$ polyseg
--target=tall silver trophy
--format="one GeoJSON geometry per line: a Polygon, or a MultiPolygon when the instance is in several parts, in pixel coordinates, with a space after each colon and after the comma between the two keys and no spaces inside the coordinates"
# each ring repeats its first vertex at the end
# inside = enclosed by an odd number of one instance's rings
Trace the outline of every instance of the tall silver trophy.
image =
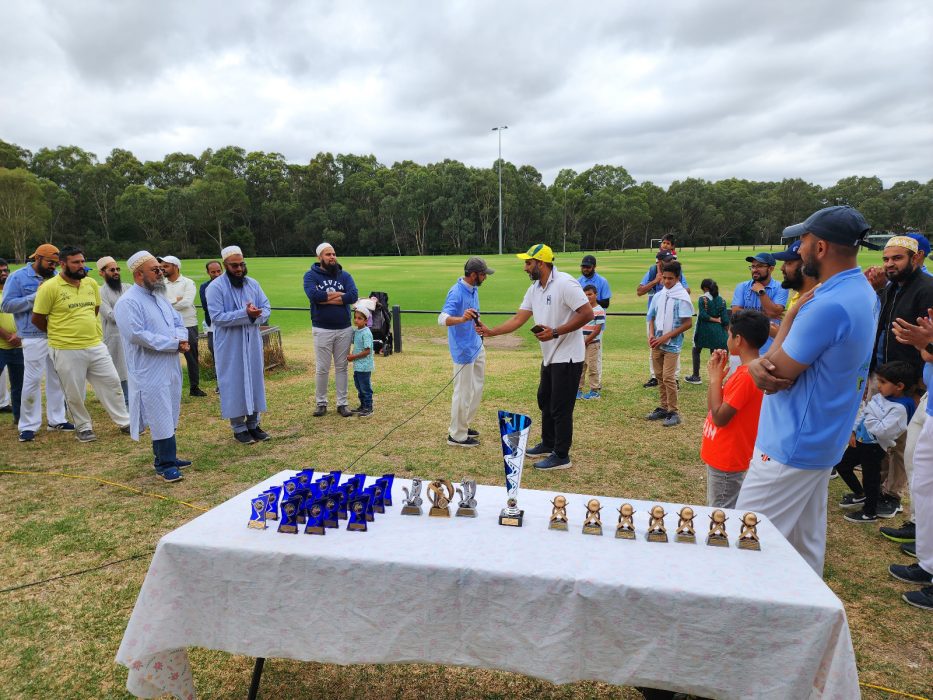
{"type": "Polygon", "coordinates": [[[507,506],[501,511],[498,524],[506,526],[521,527],[524,511],[517,507],[517,497],[523,469],[525,453],[531,425],[531,418],[525,415],[499,410],[498,415],[504,463],[505,478],[507,493],[507,506]]]}

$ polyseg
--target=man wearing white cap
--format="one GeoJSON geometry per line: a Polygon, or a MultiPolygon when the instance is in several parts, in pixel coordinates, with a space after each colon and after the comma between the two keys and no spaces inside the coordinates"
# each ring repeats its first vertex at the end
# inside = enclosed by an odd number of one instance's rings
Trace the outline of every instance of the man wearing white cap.
{"type": "Polygon", "coordinates": [[[229,246],[220,251],[225,273],[212,281],[206,290],[207,302],[214,334],[215,365],[220,392],[222,417],[229,419],[237,441],[244,444],[267,440],[269,436],[260,426],[261,415],[266,409],[264,386],[264,354],[260,328],[271,316],[270,302],[258,283],[247,275],[247,267],[241,249],[236,246],[229,246]]]}
{"type": "Polygon", "coordinates": [[[101,321],[104,343],[109,351],[119,378],[124,396],[125,404],[129,407],[129,399],[127,377],[127,369],[121,337],[114,318],[114,306],[122,295],[132,286],[121,282],[120,268],[112,256],[104,256],[97,261],[97,269],[105,284],[100,290],[101,303],[99,317],[101,321]]]}
{"type": "Polygon", "coordinates": [[[162,265],[165,278],[165,297],[179,314],[188,332],[189,350],[184,353],[186,361],[189,381],[189,396],[202,397],[207,395],[199,388],[198,332],[197,315],[195,305],[196,287],[192,279],[180,275],[181,262],[176,256],[164,256],[157,259],[162,265]]]}
{"type": "Polygon", "coordinates": [[[118,299],[113,312],[125,351],[129,371],[130,413],[130,434],[135,441],[148,426],[151,434],[156,474],[169,483],[183,479],[180,469],[191,465],[190,461],[177,459],[175,435],[179,418],[182,383],[181,369],[176,355],[188,348],[188,335],[179,315],[164,297],[163,269],[157,259],[147,251],[139,251],[129,258],[128,265],[135,283],[118,299]]]}
{"type": "Polygon", "coordinates": [[[304,289],[310,303],[316,367],[315,399],[317,406],[312,416],[319,417],[325,415],[327,408],[327,393],[331,360],[334,364],[337,412],[345,418],[353,415],[348,406],[348,364],[347,360],[353,335],[350,307],[358,300],[358,291],[352,276],[344,271],[331,244],[323,242],[316,249],[317,260],[304,275],[304,289]]]}

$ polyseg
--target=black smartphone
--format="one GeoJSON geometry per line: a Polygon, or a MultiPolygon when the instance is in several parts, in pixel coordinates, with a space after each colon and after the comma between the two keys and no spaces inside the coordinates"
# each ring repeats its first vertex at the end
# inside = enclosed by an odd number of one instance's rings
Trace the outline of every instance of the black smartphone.
{"type": "Polygon", "coordinates": [[[543,329],[544,328],[540,325],[534,325],[530,330],[532,334],[536,334],[540,333],[543,329]]]}

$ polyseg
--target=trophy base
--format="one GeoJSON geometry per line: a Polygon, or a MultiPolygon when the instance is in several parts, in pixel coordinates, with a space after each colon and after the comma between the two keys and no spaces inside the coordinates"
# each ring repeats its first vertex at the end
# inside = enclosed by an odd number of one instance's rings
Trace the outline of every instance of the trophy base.
{"type": "Polygon", "coordinates": [[[549,523],[549,529],[551,530],[568,531],[568,523],[564,521],[553,521],[549,523]]]}
{"type": "Polygon", "coordinates": [[[458,507],[456,513],[456,517],[468,517],[473,518],[477,517],[477,513],[475,508],[465,507],[458,507]]]}
{"type": "Polygon", "coordinates": [[[363,531],[363,532],[367,531],[367,527],[365,523],[349,523],[347,527],[347,531],[363,531]]]}
{"type": "Polygon", "coordinates": [[[323,526],[326,528],[338,528],[339,524],[337,519],[325,519],[323,522],[323,526]]]}
{"type": "Polygon", "coordinates": [[[266,529],[266,525],[265,521],[260,521],[250,520],[247,526],[251,529],[266,529]]]}
{"type": "Polygon", "coordinates": [[[406,505],[401,509],[401,515],[409,515],[418,516],[422,515],[422,511],[420,506],[406,505]]]}
{"type": "Polygon", "coordinates": [[[348,516],[346,512],[342,512],[338,511],[337,515],[337,519],[340,520],[347,520],[348,516]]]}
{"type": "Polygon", "coordinates": [[[696,538],[694,534],[690,534],[678,533],[676,536],[676,541],[683,543],[696,543],[696,538]]]}
{"type": "Polygon", "coordinates": [[[271,520],[275,520],[276,521],[279,519],[278,514],[270,511],[267,511],[265,516],[267,521],[271,520]]]}
{"type": "Polygon", "coordinates": [[[503,526],[522,527],[524,511],[520,509],[518,515],[512,515],[503,510],[500,514],[498,522],[503,526]]]}
{"type": "Polygon", "coordinates": [[[321,525],[310,525],[305,528],[305,534],[316,535],[325,535],[326,531],[325,527],[321,525]]]}
{"type": "Polygon", "coordinates": [[[306,524],[307,520],[306,516],[304,515],[298,515],[296,520],[297,524],[306,524]]]}
{"type": "Polygon", "coordinates": [[[627,539],[632,540],[636,539],[636,534],[634,530],[621,528],[616,530],[615,537],[621,539],[627,539]]]}
{"type": "Polygon", "coordinates": [[[367,513],[365,517],[367,522],[374,522],[374,514],[367,513]]]}
{"type": "Polygon", "coordinates": [[[649,532],[646,537],[648,542],[668,542],[668,538],[666,532],[649,532]]]}
{"type": "Polygon", "coordinates": [[[585,525],[582,529],[583,534],[600,536],[603,534],[601,526],[595,525],[585,525]]]}
{"type": "Polygon", "coordinates": [[[385,513],[385,511],[384,506],[375,506],[373,507],[374,513],[383,514],[385,513]]]}
{"type": "Polygon", "coordinates": [[[706,544],[709,546],[728,547],[728,538],[718,535],[709,535],[706,540],[706,544]]]}
{"type": "Polygon", "coordinates": [[[737,547],[741,549],[760,551],[760,544],[757,540],[747,539],[739,539],[737,542],[737,547]]]}
{"type": "Polygon", "coordinates": [[[292,534],[297,534],[298,530],[297,526],[293,525],[280,525],[277,531],[281,533],[292,534]]]}
{"type": "Polygon", "coordinates": [[[434,506],[432,506],[429,512],[429,517],[441,517],[448,518],[450,517],[450,513],[448,508],[441,508],[434,506]]]}

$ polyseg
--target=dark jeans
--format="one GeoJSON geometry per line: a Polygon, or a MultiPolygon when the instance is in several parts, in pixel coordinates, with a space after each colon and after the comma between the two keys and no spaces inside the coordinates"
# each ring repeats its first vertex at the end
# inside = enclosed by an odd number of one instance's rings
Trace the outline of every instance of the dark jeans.
{"type": "Polygon", "coordinates": [[[197,326],[187,327],[188,335],[189,351],[183,354],[186,360],[189,383],[189,391],[199,388],[199,371],[198,348],[198,331],[197,326]]]}
{"type": "Polygon", "coordinates": [[[173,435],[172,437],[160,440],[153,440],[152,445],[154,456],[154,465],[156,472],[160,474],[168,469],[176,466],[176,439],[173,435]]]}
{"type": "Polygon", "coordinates": [[[567,362],[541,365],[539,386],[537,396],[538,406],[542,414],[541,441],[544,446],[550,448],[560,458],[568,457],[573,435],[573,413],[576,402],[576,395],[584,363],[567,362]]]}
{"type": "Polygon", "coordinates": [[[371,372],[361,372],[353,371],[354,383],[357,390],[361,407],[365,408],[372,409],[373,392],[371,382],[371,372]]]}
{"type": "Polygon", "coordinates": [[[11,403],[13,414],[14,422],[18,423],[20,415],[21,399],[24,371],[24,363],[23,352],[21,348],[14,348],[10,349],[0,349],[0,372],[7,367],[9,376],[10,386],[11,403]]]}
{"type": "MultiPolygon", "coordinates": [[[[701,352],[703,348],[695,346],[692,349],[692,376],[700,376],[700,366],[701,352]]],[[[712,349],[708,349],[710,353],[712,353],[712,349]]]]}
{"type": "Polygon", "coordinates": [[[214,362],[214,351],[213,332],[207,332],[207,341],[208,347],[212,357],[212,362],[214,362]]]}
{"type": "Polygon", "coordinates": [[[834,468],[854,494],[859,495],[865,494],[863,509],[866,514],[875,515],[880,492],[881,478],[881,463],[886,453],[877,443],[863,443],[857,441],[855,447],[847,447],[841,460],[834,468]],[[853,470],[856,465],[862,465],[862,484],[853,470]]]}

